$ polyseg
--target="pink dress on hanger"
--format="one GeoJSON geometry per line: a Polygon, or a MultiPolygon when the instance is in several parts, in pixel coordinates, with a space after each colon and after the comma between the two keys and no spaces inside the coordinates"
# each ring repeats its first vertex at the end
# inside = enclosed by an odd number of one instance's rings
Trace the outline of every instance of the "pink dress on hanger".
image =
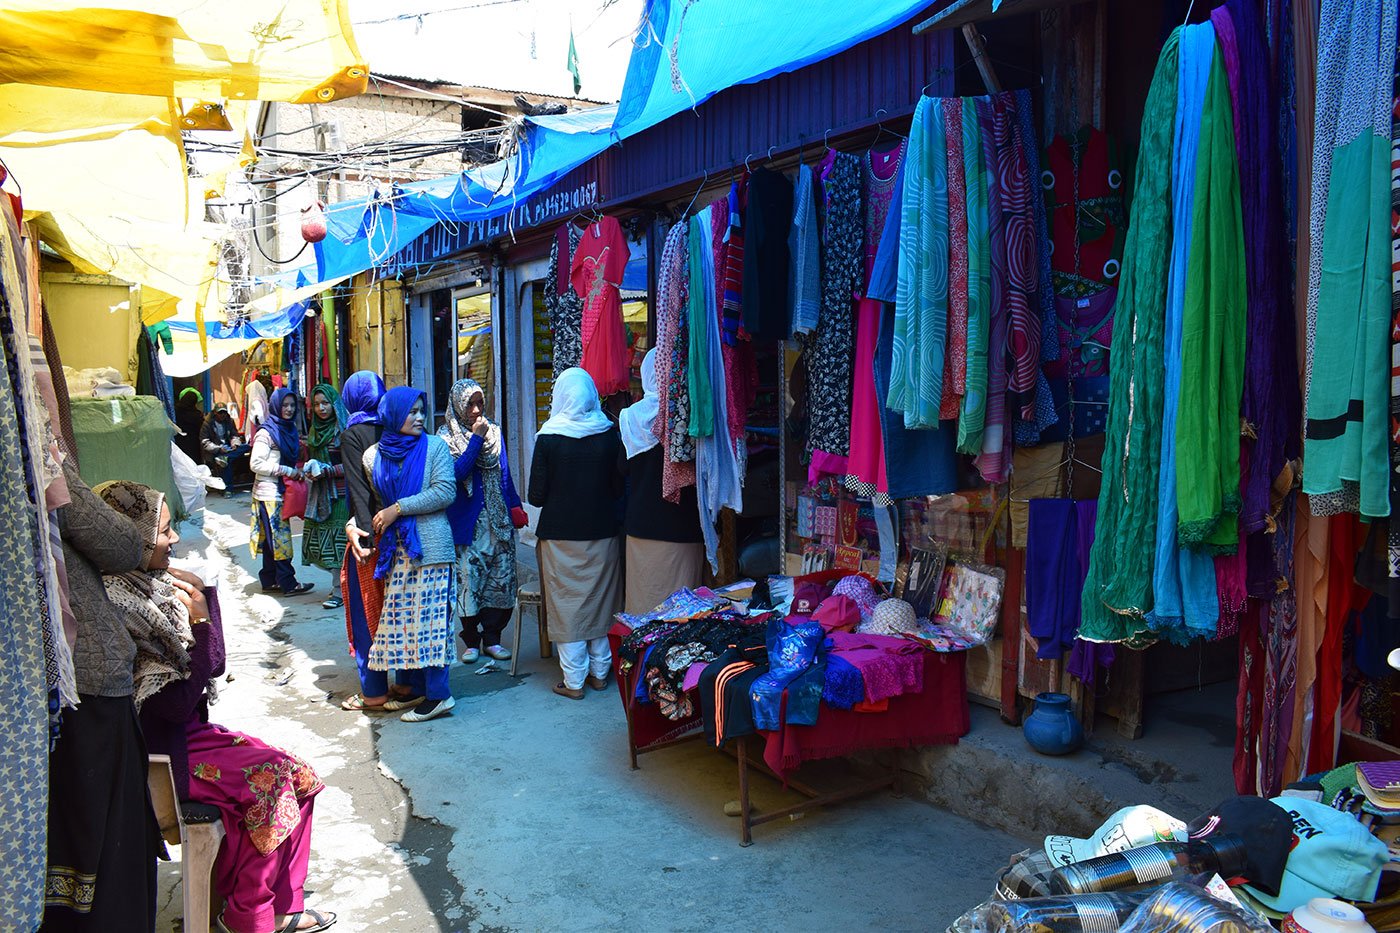
{"type": "Polygon", "coordinates": [[[606,217],[587,225],[572,261],[570,280],[575,292],[583,298],[581,366],[592,376],[600,396],[604,398],[630,387],[630,353],[621,312],[620,287],[630,251],[620,225],[614,217],[606,217]]]}
{"type": "MultiPolygon", "coordinates": [[[[870,497],[879,505],[890,505],[883,438],[881,430],[873,366],[883,308],[881,302],[862,296],[858,297],[856,317],[856,338],[849,453],[845,485],[856,494],[870,497]]],[[[895,197],[895,184],[906,144],[901,143],[886,152],[872,149],[863,160],[863,179],[866,210],[865,251],[865,280],[868,284],[886,219],[895,197]]]]}

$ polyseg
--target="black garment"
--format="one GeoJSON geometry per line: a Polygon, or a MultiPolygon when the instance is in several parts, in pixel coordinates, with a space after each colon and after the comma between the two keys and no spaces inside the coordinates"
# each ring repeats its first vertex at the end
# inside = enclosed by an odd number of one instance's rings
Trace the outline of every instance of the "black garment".
{"type": "Polygon", "coordinates": [[[381,429],[377,423],[362,423],[345,428],[340,435],[340,448],[344,470],[348,501],[351,514],[359,528],[364,531],[371,531],[373,517],[379,509],[377,497],[363,467],[364,453],[379,440],[381,429]]]}
{"type": "Polygon", "coordinates": [[[508,624],[513,612],[513,607],[482,607],[477,615],[462,620],[462,638],[467,649],[478,649],[500,645],[502,633],[508,624]]]}
{"type": "Polygon", "coordinates": [[[715,659],[702,672],[697,689],[700,700],[702,720],[707,742],[713,746],[721,746],[724,740],[753,734],[754,728],[750,691],[755,680],[769,670],[767,645],[758,644],[743,648],[730,648],[715,659]],[[729,675],[724,681],[721,694],[718,684],[719,675],[727,671],[729,675]],[[717,714],[723,708],[723,717],[717,714]]]}
{"type": "Polygon", "coordinates": [[[699,517],[696,489],[692,485],[681,490],[679,504],[668,502],[662,495],[663,447],[659,444],[629,459],[623,447],[619,454],[619,470],[627,479],[627,498],[624,522],[625,534],[636,538],[677,543],[698,543],[703,541],[699,517]]]}
{"type": "Polygon", "coordinates": [[[786,175],[763,168],[754,171],[748,182],[744,237],[743,314],[745,330],[756,340],[777,340],[786,337],[789,308],[789,234],[793,218],[794,189],[786,175]]]}
{"type": "Polygon", "coordinates": [[[618,460],[623,450],[618,429],[614,426],[601,433],[582,438],[572,438],[560,435],[541,435],[536,439],[528,487],[528,502],[542,509],[536,533],[539,539],[593,541],[615,537],[619,530],[618,504],[622,494],[622,479],[618,469],[618,460]]]}
{"type": "Polygon", "coordinates": [[[204,414],[196,405],[177,405],[175,421],[177,426],[183,433],[174,437],[177,447],[189,456],[197,464],[202,462],[201,441],[205,418],[204,414]]]}
{"type": "Polygon", "coordinates": [[[44,919],[39,933],[149,933],[155,928],[157,861],[161,843],[147,788],[147,754],[131,698],[83,694],[76,709],[65,711],[62,730],[49,764],[48,867],[44,919]]]}

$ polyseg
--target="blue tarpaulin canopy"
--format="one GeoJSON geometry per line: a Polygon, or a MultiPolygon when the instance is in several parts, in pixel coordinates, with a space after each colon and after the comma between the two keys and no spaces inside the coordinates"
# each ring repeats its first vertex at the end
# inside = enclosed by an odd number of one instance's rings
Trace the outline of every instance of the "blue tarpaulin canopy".
{"type": "Polygon", "coordinates": [[[895,0],[875,5],[839,0],[816,0],[755,3],[750,0],[713,0],[704,4],[679,0],[647,0],[619,105],[559,115],[526,118],[516,151],[510,158],[445,178],[397,186],[388,194],[335,204],[327,210],[329,236],[316,246],[316,279],[322,281],[375,268],[438,223],[478,223],[506,215],[612,145],[694,107],[728,87],[760,81],[820,61],[897,26],[930,5],[929,0],[895,0]]]}

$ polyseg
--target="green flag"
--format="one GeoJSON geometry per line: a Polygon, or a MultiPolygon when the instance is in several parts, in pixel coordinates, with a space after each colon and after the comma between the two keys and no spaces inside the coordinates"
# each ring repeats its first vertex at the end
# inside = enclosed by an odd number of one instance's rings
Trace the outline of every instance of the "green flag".
{"type": "Polygon", "coordinates": [[[578,57],[573,34],[571,28],[569,42],[567,62],[567,68],[573,77],[573,81],[574,95],[577,96],[581,89],[581,80],[578,57]]]}

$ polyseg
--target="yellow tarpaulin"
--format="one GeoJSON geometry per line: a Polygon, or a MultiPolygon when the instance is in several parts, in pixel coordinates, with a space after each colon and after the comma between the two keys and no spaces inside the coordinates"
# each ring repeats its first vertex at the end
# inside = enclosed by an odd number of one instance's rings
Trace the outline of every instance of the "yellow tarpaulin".
{"type": "Polygon", "coordinates": [[[107,273],[141,285],[141,315],[148,324],[189,308],[200,320],[217,270],[218,244],[226,228],[205,222],[202,198],[221,193],[228,169],[195,181],[192,198],[180,130],[228,126],[241,137],[249,101],[327,102],[363,93],[368,75],[350,28],[346,0],[154,0],[98,5],[61,0],[7,0],[0,8],[0,28],[7,39],[0,51],[0,155],[22,197],[26,215],[45,241],[82,271],[107,273]]]}
{"type": "Polygon", "coordinates": [[[0,82],[172,98],[286,101],[300,103],[322,103],[364,93],[369,73],[353,37],[346,0],[140,0],[100,5],[79,0],[6,0],[0,11],[0,32],[6,39],[0,50],[0,82]]]}

